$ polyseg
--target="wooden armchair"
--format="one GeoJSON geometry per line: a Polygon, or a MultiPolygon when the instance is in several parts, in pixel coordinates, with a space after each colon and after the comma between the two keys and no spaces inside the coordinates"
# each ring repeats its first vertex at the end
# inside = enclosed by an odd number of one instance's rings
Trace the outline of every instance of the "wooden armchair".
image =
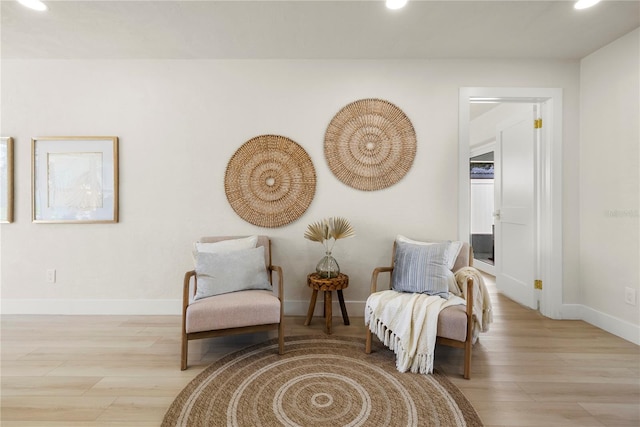
{"type": "MultiPolygon", "coordinates": [[[[465,283],[458,283],[459,288],[466,287],[465,294],[466,305],[455,305],[444,308],[439,314],[438,318],[436,344],[445,345],[464,349],[464,378],[469,380],[470,376],[472,345],[474,338],[475,319],[473,315],[474,291],[473,279],[469,276],[465,283]]],[[[389,285],[386,289],[391,289],[391,275],[394,270],[394,264],[396,257],[396,242],[394,242],[392,253],[392,262],[390,267],[378,267],[373,270],[371,281],[371,294],[378,292],[378,277],[380,273],[390,273],[389,285]]],[[[473,249],[468,243],[464,242],[455,261],[452,271],[457,271],[461,268],[472,266],[473,254],[473,249]]],[[[365,353],[371,353],[372,333],[367,327],[365,353]]]]}
{"type": "MultiPolygon", "coordinates": [[[[253,289],[231,292],[195,299],[198,288],[198,275],[195,270],[189,271],[184,275],[183,290],[181,369],[187,369],[188,348],[188,342],[192,340],[236,334],[241,334],[272,330],[278,330],[279,345],[279,354],[283,354],[284,348],[283,304],[284,300],[283,287],[283,275],[281,267],[271,265],[271,242],[267,236],[257,236],[256,248],[264,247],[264,262],[269,289],[253,289]],[[277,296],[273,291],[273,278],[272,272],[277,272],[278,277],[277,288],[277,296]],[[189,291],[193,282],[192,292],[189,291]]],[[[204,237],[200,239],[200,243],[215,243],[239,238],[235,237],[222,236],[220,237],[204,237]]]]}

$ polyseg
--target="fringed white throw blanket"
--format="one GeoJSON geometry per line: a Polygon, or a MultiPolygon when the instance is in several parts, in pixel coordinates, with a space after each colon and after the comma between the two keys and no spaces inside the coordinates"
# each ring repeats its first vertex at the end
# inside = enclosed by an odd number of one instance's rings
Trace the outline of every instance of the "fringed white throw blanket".
{"type": "Polygon", "coordinates": [[[437,296],[431,296],[424,294],[399,292],[392,290],[386,290],[371,294],[367,300],[365,308],[365,323],[381,342],[396,354],[396,367],[401,372],[409,371],[416,373],[432,373],[434,353],[437,331],[437,322],[440,311],[450,305],[465,304],[463,299],[453,295],[447,300],[437,296]]]}
{"type": "Polygon", "coordinates": [[[461,291],[462,296],[466,301],[467,295],[467,278],[471,277],[474,283],[473,290],[473,315],[476,321],[474,324],[474,340],[480,332],[488,332],[490,324],[493,320],[492,306],[489,293],[482,277],[478,270],[473,267],[464,267],[455,272],[456,281],[461,291]]]}

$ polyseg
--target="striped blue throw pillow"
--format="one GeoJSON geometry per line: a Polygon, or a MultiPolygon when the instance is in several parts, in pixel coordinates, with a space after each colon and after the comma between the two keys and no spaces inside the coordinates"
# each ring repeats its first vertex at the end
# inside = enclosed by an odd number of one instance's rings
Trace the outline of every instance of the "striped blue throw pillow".
{"type": "Polygon", "coordinates": [[[396,240],[396,248],[394,264],[392,275],[392,289],[400,292],[423,293],[430,295],[437,295],[447,299],[449,290],[449,276],[451,272],[448,267],[446,257],[450,242],[446,242],[428,245],[414,244],[396,240]]]}

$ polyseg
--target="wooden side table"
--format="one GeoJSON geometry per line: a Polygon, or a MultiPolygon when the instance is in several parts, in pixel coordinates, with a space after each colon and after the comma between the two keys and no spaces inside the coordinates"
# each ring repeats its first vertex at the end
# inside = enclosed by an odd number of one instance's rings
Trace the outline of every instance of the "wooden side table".
{"type": "Polygon", "coordinates": [[[312,318],[316,303],[318,291],[324,291],[324,305],[325,327],[327,335],[332,333],[332,291],[337,291],[344,324],[350,325],[342,290],[348,287],[348,276],[341,273],[335,278],[322,278],[316,273],[312,273],[307,276],[307,285],[313,289],[309,307],[306,320],[304,325],[308,326],[312,318]]]}

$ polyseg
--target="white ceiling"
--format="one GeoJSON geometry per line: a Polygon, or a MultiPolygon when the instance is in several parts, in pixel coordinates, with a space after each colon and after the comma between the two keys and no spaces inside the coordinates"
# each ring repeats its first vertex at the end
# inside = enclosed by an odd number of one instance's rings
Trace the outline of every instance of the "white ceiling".
{"type": "Polygon", "coordinates": [[[411,0],[405,9],[394,11],[387,10],[382,1],[361,0],[357,1],[206,1],[66,1],[44,0],[49,7],[47,12],[30,11],[12,0],[1,0],[1,58],[136,59],[387,59],[460,58],[579,59],[640,26],[640,0],[605,1],[588,10],[573,10],[573,1],[421,1],[411,0]]]}

